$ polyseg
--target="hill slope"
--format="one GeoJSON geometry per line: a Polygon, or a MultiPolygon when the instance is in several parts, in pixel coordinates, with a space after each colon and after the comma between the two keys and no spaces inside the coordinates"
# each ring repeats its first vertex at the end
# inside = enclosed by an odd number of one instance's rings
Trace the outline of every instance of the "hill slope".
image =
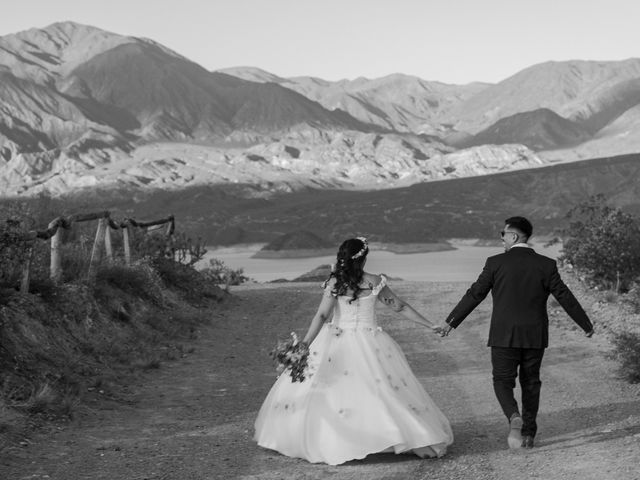
{"type": "Polygon", "coordinates": [[[503,144],[516,143],[525,145],[535,151],[546,150],[578,145],[591,137],[588,131],[572,121],[564,119],[549,109],[540,109],[530,112],[519,113],[502,119],[491,126],[457,145],[467,147],[476,145],[493,144],[503,144]]]}
{"type": "Polygon", "coordinates": [[[340,109],[365,122],[401,132],[411,132],[421,134],[446,135],[450,131],[441,121],[455,106],[487,88],[490,84],[480,83],[473,83],[466,85],[453,85],[440,82],[424,80],[410,75],[396,74],[374,79],[359,78],[354,80],[329,81],[314,77],[301,77],[283,78],[263,70],[250,67],[235,67],[219,71],[248,80],[259,82],[273,82],[300,93],[318,102],[330,110],[340,109]]]}
{"type": "Polygon", "coordinates": [[[430,241],[451,238],[495,238],[504,219],[515,214],[525,215],[533,221],[537,234],[548,233],[565,222],[564,215],[574,205],[595,194],[603,193],[611,203],[640,214],[640,155],[628,155],[619,157],[554,165],[548,167],[459,179],[416,184],[409,187],[376,191],[304,190],[268,197],[257,195],[256,187],[251,185],[206,186],[189,188],[179,192],[156,191],[143,194],[128,191],[100,192],[92,199],[84,196],[76,200],[131,215],[153,218],[173,211],[183,228],[201,235],[211,243],[225,243],[234,239],[218,237],[231,229],[242,230],[242,243],[268,241],[291,231],[306,230],[336,242],[355,233],[367,235],[371,240],[401,243],[430,241]]]}
{"type": "Polygon", "coordinates": [[[582,61],[548,62],[529,67],[504,80],[481,91],[466,101],[461,102],[452,109],[448,118],[457,130],[476,133],[486,128],[500,119],[519,113],[546,108],[565,118],[576,121],[594,133],[640,101],[638,94],[638,83],[640,79],[640,59],[635,58],[630,60],[605,62],[595,61],[582,61]]]}
{"type": "Polygon", "coordinates": [[[49,150],[53,147],[63,149],[92,129],[119,135],[131,141],[173,140],[207,142],[217,141],[236,131],[256,136],[284,130],[312,128],[370,130],[368,126],[342,112],[331,112],[300,94],[274,84],[264,85],[219,73],[211,73],[180,55],[150,40],[123,36],[71,22],[63,22],[41,29],[34,29],[0,38],[0,73],[3,77],[0,99],[4,104],[0,112],[0,131],[9,143],[5,156],[49,150]]]}

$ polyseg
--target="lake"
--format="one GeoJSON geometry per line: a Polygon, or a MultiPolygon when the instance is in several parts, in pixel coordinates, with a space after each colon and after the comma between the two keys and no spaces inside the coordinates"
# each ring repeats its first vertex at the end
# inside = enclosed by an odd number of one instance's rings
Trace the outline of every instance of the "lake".
{"type": "MultiPolygon", "coordinates": [[[[474,246],[463,243],[452,243],[456,250],[421,253],[398,254],[387,251],[372,249],[368,256],[366,270],[372,273],[383,273],[390,277],[400,278],[404,280],[431,281],[474,281],[481,271],[487,257],[504,251],[501,246],[474,246]]],[[[266,282],[278,279],[293,279],[321,265],[335,263],[335,255],[306,258],[269,259],[250,258],[261,248],[264,244],[253,244],[223,248],[210,248],[200,265],[208,265],[208,258],[219,258],[229,267],[235,269],[242,268],[246,276],[259,282],[266,282]]],[[[552,258],[557,258],[561,249],[560,245],[545,247],[541,244],[533,244],[536,251],[552,258]]]]}

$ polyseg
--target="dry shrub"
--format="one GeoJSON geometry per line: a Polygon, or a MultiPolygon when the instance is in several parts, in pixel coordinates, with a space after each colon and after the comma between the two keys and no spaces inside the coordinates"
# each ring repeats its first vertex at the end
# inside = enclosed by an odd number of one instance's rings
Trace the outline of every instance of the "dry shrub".
{"type": "Polygon", "coordinates": [[[194,238],[183,232],[179,232],[169,235],[162,233],[162,229],[150,232],[137,229],[133,232],[132,245],[132,250],[138,258],[163,258],[173,260],[184,265],[190,266],[194,265],[203,258],[207,251],[202,238],[194,238]]]}
{"type": "Polygon", "coordinates": [[[162,284],[159,275],[147,261],[142,260],[130,266],[119,264],[108,264],[100,266],[97,270],[94,285],[94,294],[96,298],[108,300],[115,293],[114,290],[119,291],[118,293],[124,292],[142,299],[150,301],[157,305],[162,305],[163,297],[162,284]]]}
{"type": "Polygon", "coordinates": [[[640,275],[640,218],[619,209],[607,206],[604,197],[600,195],[594,197],[570,210],[568,214],[569,226],[563,230],[563,259],[585,273],[595,285],[620,292],[626,292],[640,275]]]}
{"type": "Polygon", "coordinates": [[[53,411],[57,408],[59,397],[58,393],[48,382],[44,382],[36,387],[24,405],[20,405],[31,413],[44,413],[53,411]]]}
{"type": "Polygon", "coordinates": [[[181,292],[184,298],[191,302],[198,304],[211,300],[221,301],[225,297],[225,293],[208,277],[192,267],[167,258],[157,257],[152,260],[153,267],[167,287],[181,292]]]}
{"type": "Polygon", "coordinates": [[[0,209],[0,285],[12,287],[17,287],[20,281],[23,265],[31,254],[31,250],[33,242],[27,238],[26,233],[33,228],[33,220],[28,216],[24,215],[19,204],[12,204],[0,209]]]}
{"type": "Polygon", "coordinates": [[[628,381],[632,383],[640,383],[640,333],[625,331],[621,331],[613,333],[612,340],[614,348],[610,356],[618,361],[620,365],[619,370],[621,375],[628,381]]]}
{"type": "Polygon", "coordinates": [[[226,290],[230,285],[239,285],[248,281],[248,277],[244,275],[244,271],[242,268],[238,269],[233,269],[229,267],[222,261],[215,258],[209,259],[209,266],[201,270],[201,274],[208,280],[214,284],[220,285],[224,285],[226,290]]]}

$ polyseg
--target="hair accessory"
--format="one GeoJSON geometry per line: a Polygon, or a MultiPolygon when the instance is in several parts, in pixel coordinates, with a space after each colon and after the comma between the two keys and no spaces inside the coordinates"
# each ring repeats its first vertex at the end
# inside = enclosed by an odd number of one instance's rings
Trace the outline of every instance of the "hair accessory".
{"type": "Polygon", "coordinates": [[[363,243],[363,246],[361,250],[360,250],[351,257],[351,259],[356,259],[361,257],[367,253],[368,249],[368,243],[366,238],[364,237],[355,237],[363,243]]]}

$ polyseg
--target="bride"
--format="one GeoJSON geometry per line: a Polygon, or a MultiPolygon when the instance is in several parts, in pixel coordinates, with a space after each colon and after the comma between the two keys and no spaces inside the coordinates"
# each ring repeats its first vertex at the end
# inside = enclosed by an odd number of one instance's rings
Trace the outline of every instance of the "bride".
{"type": "Polygon", "coordinates": [[[303,340],[309,347],[307,379],[300,383],[292,382],[291,375],[281,374],[268,394],[255,421],[255,439],[260,446],[315,463],[320,462],[335,465],[379,452],[413,452],[423,458],[443,456],[454,438],[449,422],[426,392],[411,370],[398,344],[376,324],[375,306],[378,301],[439,334],[440,330],[392,292],[384,275],[373,275],[363,271],[369,250],[366,238],[360,237],[344,241],[338,250],[335,269],[325,283],[322,301],[303,340]]]}

